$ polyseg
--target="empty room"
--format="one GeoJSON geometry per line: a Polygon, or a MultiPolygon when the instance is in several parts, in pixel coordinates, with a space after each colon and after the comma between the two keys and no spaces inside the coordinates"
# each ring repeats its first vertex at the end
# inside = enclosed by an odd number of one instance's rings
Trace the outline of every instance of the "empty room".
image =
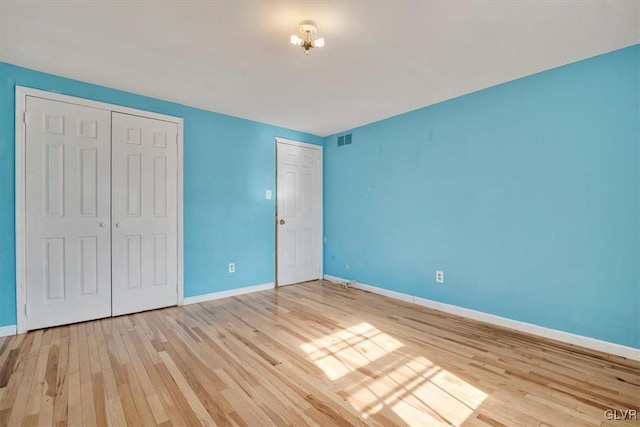
{"type": "Polygon", "coordinates": [[[416,0],[272,1],[0,0],[0,426],[640,426],[640,0],[416,0]]]}

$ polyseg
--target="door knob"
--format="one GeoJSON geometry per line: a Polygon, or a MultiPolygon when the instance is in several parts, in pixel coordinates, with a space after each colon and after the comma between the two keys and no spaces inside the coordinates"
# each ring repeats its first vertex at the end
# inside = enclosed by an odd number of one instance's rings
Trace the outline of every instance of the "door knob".
{"type": "Polygon", "coordinates": [[[282,225],[286,224],[285,223],[285,220],[284,219],[280,219],[279,223],[282,225]]]}
{"type": "Polygon", "coordinates": [[[120,228],[120,223],[115,223],[115,227],[118,228],[120,228]]]}
{"type": "Polygon", "coordinates": [[[104,228],[105,227],[105,223],[101,223],[99,224],[100,228],[104,228]]]}

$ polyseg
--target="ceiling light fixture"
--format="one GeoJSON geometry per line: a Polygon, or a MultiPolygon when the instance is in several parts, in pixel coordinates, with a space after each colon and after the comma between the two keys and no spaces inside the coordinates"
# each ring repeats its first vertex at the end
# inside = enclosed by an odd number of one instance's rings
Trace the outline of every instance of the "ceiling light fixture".
{"type": "Polygon", "coordinates": [[[305,50],[305,54],[309,55],[310,50],[315,47],[323,47],[325,44],[324,38],[320,38],[313,40],[312,37],[317,31],[317,25],[312,21],[302,21],[299,26],[299,31],[303,34],[302,38],[296,35],[291,35],[290,41],[292,45],[301,46],[305,50]]]}

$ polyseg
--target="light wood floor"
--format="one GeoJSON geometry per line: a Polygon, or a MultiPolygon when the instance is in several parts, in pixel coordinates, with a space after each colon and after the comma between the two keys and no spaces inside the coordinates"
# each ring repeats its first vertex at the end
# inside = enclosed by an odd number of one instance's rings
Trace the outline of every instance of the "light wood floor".
{"type": "Polygon", "coordinates": [[[0,425],[199,425],[381,425],[385,426],[478,425],[576,426],[595,425],[638,425],[639,421],[606,421],[606,409],[637,409],[640,405],[640,363],[533,337],[445,314],[354,289],[344,289],[327,283],[313,282],[238,297],[55,328],[0,339],[0,425]]]}

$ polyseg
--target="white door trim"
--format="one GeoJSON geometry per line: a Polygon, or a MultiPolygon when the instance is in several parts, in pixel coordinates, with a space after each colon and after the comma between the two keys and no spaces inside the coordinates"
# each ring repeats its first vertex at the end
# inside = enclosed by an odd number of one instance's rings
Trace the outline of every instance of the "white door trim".
{"type": "Polygon", "coordinates": [[[323,146],[297,141],[279,137],[275,137],[276,143],[276,165],[275,176],[276,198],[276,213],[275,218],[276,222],[275,227],[275,273],[274,282],[276,288],[280,286],[278,283],[278,226],[278,196],[277,187],[278,189],[277,178],[278,173],[277,166],[278,162],[277,157],[277,144],[284,144],[302,147],[318,151],[320,156],[320,183],[321,187],[320,198],[320,221],[321,239],[319,243],[320,265],[319,277],[322,278],[324,273],[324,197],[324,180],[323,176],[324,168],[323,146]]]}
{"type": "Polygon", "coordinates": [[[302,142],[292,140],[279,137],[276,137],[276,143],[279,143],[291,145],[298,146],[315,150],[322,152],[323,151],[323,147],[318,145],[302,142]]]}
{"type": "Polygon", "coordinates": [[[27,299],[26,288],[26,229],[25,225],[26,205],[26,163],[26,125],[24,121],[24,114],[26,107],[26,97],[30,96],[115,112],[146,117],[176,123],[178,127],[177,146],[178,175],[177,179],[178,211],[177,215],[178,255],[178,278],[177,305],[184,305],[183,241],[183,134],[184,122],[183,118],[170,116],[122,106],[45,91],[16,85],[15,92],[15,110],[16,114],[15,131],[15,206],[16,274],[16,300],[17,334],[26,332],[27,328],[26,303],[27,299]]]}

